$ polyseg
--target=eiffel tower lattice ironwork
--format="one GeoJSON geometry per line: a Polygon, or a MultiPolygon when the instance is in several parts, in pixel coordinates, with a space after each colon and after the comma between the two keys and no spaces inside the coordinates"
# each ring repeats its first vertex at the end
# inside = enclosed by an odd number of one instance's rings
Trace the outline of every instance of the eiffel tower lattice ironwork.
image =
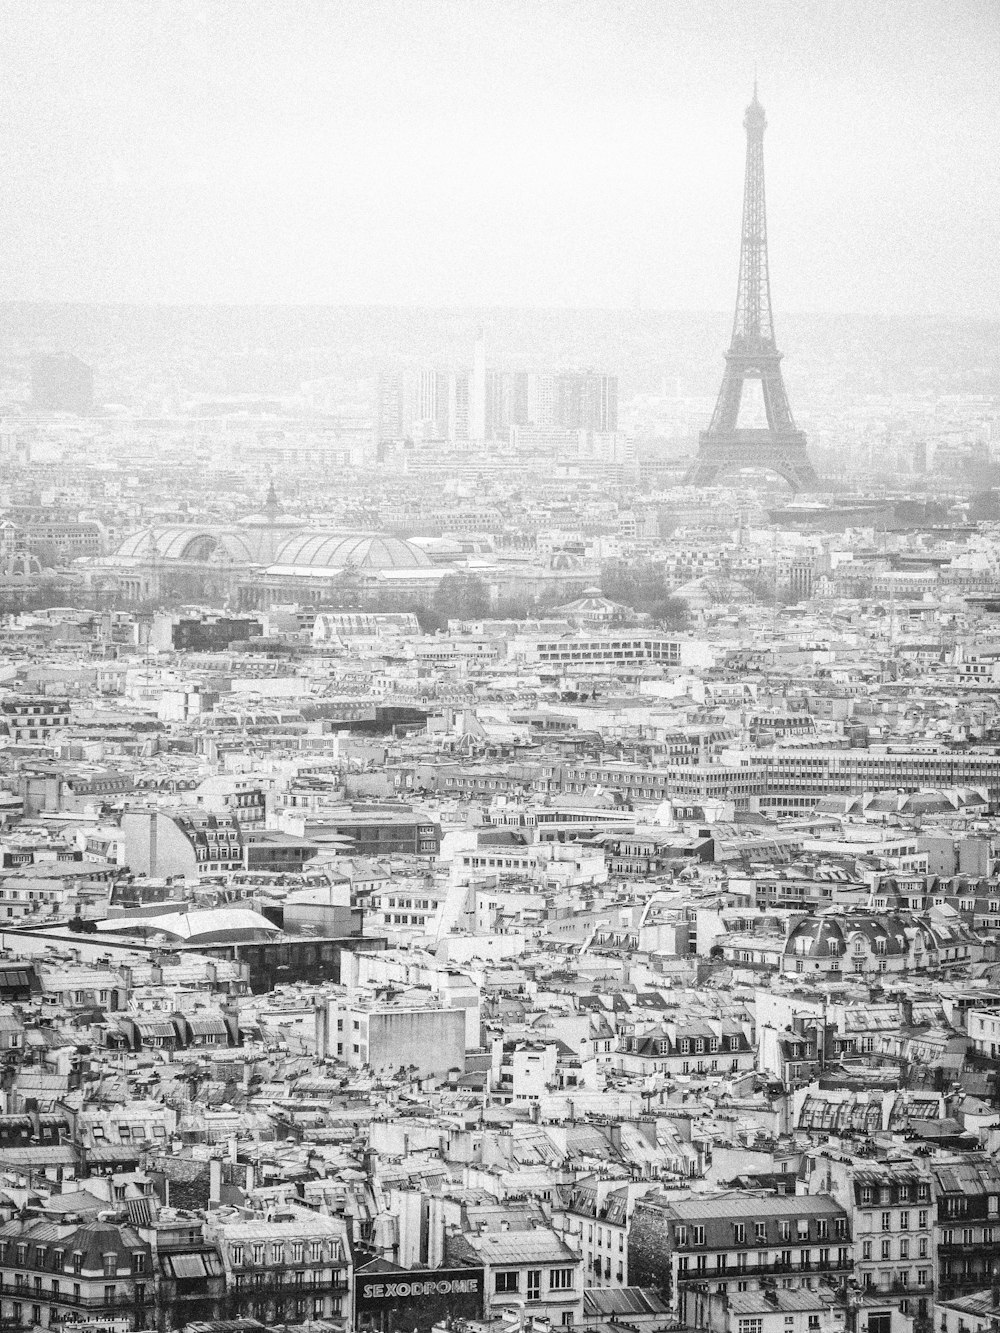
{"type": "Polygon", "coordinates": [[[777,472],[796,490],[816,488],[817,478],[806,448],[806,435],[795,426],[780,370],[781,355],[775,344],[768,262],[763,147],[766,118],[758,98],[755,80],[753,100],[747,108],[744,120],[747,144],[738,291],[731,344],[726,356],[726,367],[719,395],[708,429],[700,433],[698,453],[686,476],[687,484],[710,485],[727,469],[754,467],[777,472]],[[767,427],[737,428],[744,383],[751,379],[760,379],[767,427]]]}

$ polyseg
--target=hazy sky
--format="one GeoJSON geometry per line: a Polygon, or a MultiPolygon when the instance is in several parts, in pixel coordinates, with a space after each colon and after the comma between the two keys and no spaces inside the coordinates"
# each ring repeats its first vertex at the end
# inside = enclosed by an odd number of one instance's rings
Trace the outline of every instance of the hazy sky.
{"type": "Polygon", "coordinates": [[[0,0],[0,297],[24,299],[630,306],[722,311],[734,302],[744,147],[742,120],[756,63],[769,126],[765,141],[773,289],[781,309],[998,316],[1000,307],[1000,8],[999,0],[276,0],[95,0],[0,0]]]}

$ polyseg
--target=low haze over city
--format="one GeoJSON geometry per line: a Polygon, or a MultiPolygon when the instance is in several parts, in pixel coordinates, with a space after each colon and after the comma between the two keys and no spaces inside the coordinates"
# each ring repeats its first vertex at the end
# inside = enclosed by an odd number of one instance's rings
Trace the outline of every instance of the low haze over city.
{"type": "Polygon", "coordinates": [[[1000,1333],[1000,15],[992,0],[604,0],[0,0],[0,942],[0,1333],[942,1333],[1000,1333]]]}

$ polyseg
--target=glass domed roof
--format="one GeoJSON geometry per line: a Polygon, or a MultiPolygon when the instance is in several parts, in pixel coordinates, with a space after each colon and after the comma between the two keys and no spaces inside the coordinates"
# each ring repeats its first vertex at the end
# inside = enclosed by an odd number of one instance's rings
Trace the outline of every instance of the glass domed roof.
{"type": "Polygon", "coordinates": [[[381,570],[431,567],[432,563],[426,553],[405,540],[388,535],[328,533],[311,531],[297,533],[281,544],[276,552],[275,563],[284,566],[339,569],[348,568],[376,571],[381,570]]]}

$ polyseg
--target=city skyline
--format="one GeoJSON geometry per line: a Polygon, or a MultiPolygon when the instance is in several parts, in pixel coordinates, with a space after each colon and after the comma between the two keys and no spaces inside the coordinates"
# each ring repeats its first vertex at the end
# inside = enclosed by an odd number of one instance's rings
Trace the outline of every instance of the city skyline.
{"type": "Polygon", "coordinates": [[[995,66],[1000,26],[995,6],[909,0],[892,14],[857,4],[562,5],[411,3],[276,6],[185,3],[124,12],[100,2],[35,7],[14,1],[0,8],[6,67],[0,138],[8,175],[0,298],[18,300],[593,307],[723,311],[732,303],[739,218],[740,121],[756,68],[769,118],[771,239],[781,311],[993,318],[1000,312],[1000,189],[986,152],[1000,105],[995,66]]]}

